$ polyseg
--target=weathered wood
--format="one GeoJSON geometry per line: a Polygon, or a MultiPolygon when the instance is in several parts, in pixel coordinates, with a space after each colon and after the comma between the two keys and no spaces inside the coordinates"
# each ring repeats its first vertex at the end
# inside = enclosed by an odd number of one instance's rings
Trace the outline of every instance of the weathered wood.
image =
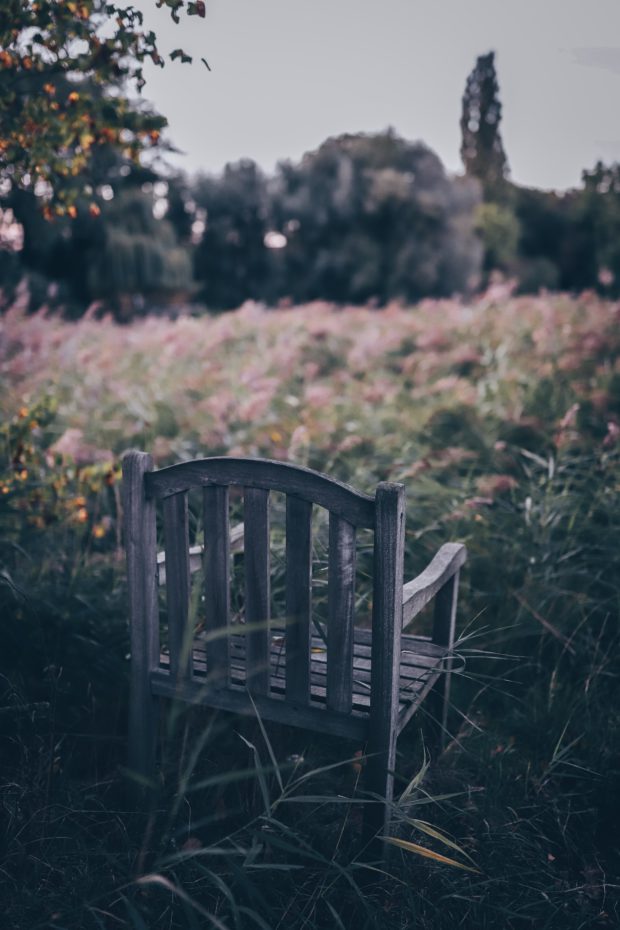
{"type": "Polygon", "coordinates": [[[435,603],[432,639],[434,643],[446,649],[447,653],[444,663],[442,675],[429,698],[429,716],[433,722],[430,742],[435,744],[435,748],[443,748],[446,742],[452,671],[456,613],[457,608],[459,575],[458,570],[438,593],[435,603]]]}
{"type": "Polygon", "coordinates": [[[165,500],[163,506],[164,542],[166,557],[167,575],[166,598],[168,625],[168,638],[171,661],[171,672],[176,681],[191,675],[191,651],[192,631],[189,627],[190,578],[189,561],[189,534],[187,493],[181,493],[165,500]]]}
{"type": "Polygon", "coordinates": [[[206,645],[207,660],[210,677],[217,686],[224,687],[228,684],[229,674],[229,652],[228,629],[230,610],[230,541],[228,507],[228,486],[213,486],[203,488],[204,556],[204,576],[205,626],[207,637],[218,637],[209,640],[206,645]]]}
{"type": "MultiPolygon", "coordinates": [[[[417,696],[421,688],[431,676],[435,681],[438,671],[427,668],[423,670],[417,668],[415,677],[401,678],[402,690],[399,691],[399,703],[404,707],[417,701],[417,696]]],[[[359,710],[363,709],[368,712],[370,705],[370,677],[367,671],[362,669],[358,673],[354,673],[351,704],[359,710]]],[[[324,702],[327,694],[326,677],[318,665],[313,664],[311,668],[310,683],[310,696],[312,700],[318,699],[324,702]]],[[[272,666],[270,678],[270,687],[284,694],[285,686],[285,678],[281,669],[272,666]]],[[[231,663],[231,680],[238,682],[245,681],[245,662],[234,656],[231,663]]],[[[333,712],[328,707],[328,713],[333,712]]]]}
{"type": "Polygon", "coordinates": [[[327,701],[329,709],[342,713],[347,713],[351,710],[352,690],[354,610],[356,553],[355,544],[355,526],[330,512],[329,526],[328,589],[327,670],[327,701]]]}
{"type": "Polygon", "coordinates": [[[452,652],[454,643],[455,629],[455,622],[458,592],[459,573],[457,571],[438,593],[435,604],[432,638],[433,643],[452,652]]]}
{"type": "MultiPolygon", "coordinates": [[[[284,697],[253,695],[254,704],[262,719],[276,721],[280,723],[357,740],[366,740],[368,728],[368,716],[353,712],[348,715],[341,715],[334,712],[328,713],[324,708],[297,705],[284,697]]],[[[189,702],[254,716],[254,708],[250,696],[245,688],[232,686],[226,689],[208,689],[202,682],[186,681],[175,689],[167,672],[155,671],[150,676],[151,685],[155,694],[185,700],[189,702]]]]}
{"type": "Polygon", "coordinates": [[[244,488],[245,558],[244,562],[245,576],[245,623],[255,628],[246,633],[246,654],[248,687],[254,695],[264,695],[268,693],[269,685],[269,636],[268,623],[270,615],[270,571],[269,548],[269,491],[254,487],[244,488]]]}
{"type": "MultiPolygon", "coordinates": [[[[423,688],[427,690],[427,683],[436,681],[441,665],[440,660],[423,657],[427,660],[425,665],[407,665],[401,664],[399,690],[400,712],[399,720],[412,703],[419,704],[419,696],[423,688]]],[[[354,709],[368,713],[370,706],[371,663],[369,658],[355,655],[352,684],[353,699],[352,704],[354,709]]],[[[326,666],[324,653],[319,655],[312,653],[311,658],[311,670],[310,677],[312,701],[319,701],[324,704],[326,699],[326,666]]],[[[246,679],[245,646],[244,637],[234,634],[231,638],[231,681],[236,684],[243,684],[246,679]]],[[[281,661],[277,649],[272,646],[270,657],[270,690],[279,694],[285,693],[285,662],[281,661]]],[[[207,676],[208,668],[204,651],[197,647],[194,651],[194,680],[205,682],[211,689],[211,675],[207,676]]],[[[160,667],[166,670],[169,666],[169,657],[163,653],[160,660],[160,667]]]]}
{"type": "MultiPolygon", "coordinates": [[[[407,682],[414,681],[431,670],[444,667],[443,663],[444,651],[440,656],[433,658],[426,656],[409,656],[407,661],[402,659],[400,665],[400,676],[401,686],[405,687],[407,682]]],[[[372,664],[369,651],[366,646],[359,648],[356,644],[353,660],[352,682],[354,692],[360,682],[364,682],[368,693],[370,693],[370,679],[372,664]]],[[[313,649],[310,658],[310,666],[313,676],[323,676],[326,681],[327,673],[327,652],[318,652],[313,639],[313,649]]],[[[284,670],[286,666],[286,654],[280,651],[272,645],[270,652],[270,662],[272,673],[284,675],[284,670]]],[[[231,653],[232,661],[243,661],[245,656],[245,648],[241,637],[231,637],[231,653]]],[[[196,649],[195,655],[200,656],[200,650],[196,649]]]]}
{"type": "MultiPolygon", "coordinates": [[[[368,842],[387,827],[390,803],[393,796],[393,777],[398,721],[398,696],[402,622],[402,597],[404,548],[405,488],[399,484],[382,483],[377,487],[376,503],[374,586],[373,588],[371,705],[366,783],[367,790],[385,800],[385,804],[369,805],[365,818],[365,837],[368,842]]],[[[370,854],[382,857],[383,851],[375,843],[371,843],[370,854]]]]}
{"type": "Polygon", "coordinates": [[[156,569],[156,516],[154,502],[144,500],[144,476],[154,467],[151,456],[141,452],[128,452],[123,459],[123,492],[124,538],[127,562],[129,602],[131,667],[129,722],[129,769],[146,779],[153,779],[155,771],[156,743],[158,720],[158,701],[151,692],[150,673],[157,668],[160,659],[156,569]]]}
{"type": "MultiPolygon", "coordinates": [[[[366,791],[380,801],[365,810],[365,838],[370,841],[385,829],[392,795],[396,737],[424,700],[444,733],[446,725],[459,569],[465,559],[464,546],[446,544],[419,577],[403,586],[404,522],[404,488],[400,485],[380,484],[373,499],[312,470],[267,460],[219,458],[186,463],[153,473],[150,458],[135,452],[124,464],[124,475],[134,663],[131,719],[132,767],[144,774],[152,773],[156,722],[154,693],[236,712],[254,714],[253,698],[261,718],[367,741],[366,791]],[[273,489],[287,493],[286,590],[286,625],[270,630],[269,527],[269,492],[273,489]],[[311,519],[313,502],[330,511],[327,641],[311,634],[311,519]],[[354,628],[355,533],[358,525],[376,530],[372,630],[354,628]],[[176,680],[183,671],[183,631],[187,626],[191,571],[198,569],[204,554],[206,632],[193,643],[193,676],[176,680]],[[229,627],[230,551],[236,547],[245,551],[245,622],[229,627]],[[185,493],[191,486],[204,488],[205,547],[189,547],[185,493]],[[157,656],[156,566],[159,562],[160,582],[167,579],[171,658],[157,656]],[[238,536],[228,530],[227,486],[236,484],[244,488],[245,522],[238,536]],[[433,638],[403,635],[403,626],[436,596],[433,638]],[[156,556],[154,502],[163,498],[166,553],[156,556]],[[213,639],[211,633],[227,629],[229,637],[213,639]]],[[[373,857],[381,857],[383,844],[372,843],[373,857]]]]}
{"type": "Polygon", "coordinates": [[[308,703],[310,695],[310,645],[311,633],[310,626],[312,591],[312,504],[288,494],[286,504],[286,583],[285,595],[286,601],[286,693],[288,698],[302,704],[308,703]]]}
{"type": "Polygon", "coordinates": [[[148,475],[146,485],[148,495],[162,498],[192,487],[200,487],[212,483],[280,491],[319,505],[358,526],[372,528],[374,524],[374,499],[370,496],[357,491],[345,484],[315,471],[297,465],[269,460],[226,457],[214,457],[170,466],[148,475]]]}
{"type": "Polygon", "coordinates": [[[466,550],[464,544],[448,543],[443,545],[424,571],[413,580],[403,586],[403,625],[407,626],[412,620],[430,601],[443,587],[449,579],[457,573],[466,560],[466,550]]]}

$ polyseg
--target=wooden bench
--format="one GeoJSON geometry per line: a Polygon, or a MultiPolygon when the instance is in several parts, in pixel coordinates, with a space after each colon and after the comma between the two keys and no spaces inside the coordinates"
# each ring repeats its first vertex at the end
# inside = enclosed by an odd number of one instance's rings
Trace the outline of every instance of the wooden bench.
{"type": "Polygon", "coordinates": [[[241,713],[258,713],[262,718],[366,742],[368,757],[365,769],[365,790],[386,803],[365,805],[367,837],[385,828],[391,802],[397,736],[428,695],[440,730],[446,729],[459,572],[467,554],[462,544],[444,544],[423,574],[403,586],[405,515],[404,486],[382,482],[371,497],[325,475],[299,466],[261,459],[206,458],[154,471],[150,455],[131,451],[123,460],[125,534],[128,568],[132,657],[129,741],[131,770],[149,779],[155,771],[158,700],[165,697],[241,713]],[[272,491],[285,494],[285,620],[271,620],[270,571],[270,495],[272,491]],[[324,507],[329,513],[327,621],[324,628],[314,622],[312,603],[312,506],[324,507]],[[372,628],[355,626],[356,529],[373,530],[372,628]],[[244,622],[231,623],[230,603],[231,551],[243,549],[244,622]],[[189,625],[191,572],[200,566],[204,574],[203,629],[197,636],[189,625]],[[203,543],[190,547],[187,497],[191,488],[202,488],[203,543]],[[405,635],[403,630],[434,597],[435,603],[432,637],[405,635]],[[165,581],[169,650],[160,649],[158,581],[165,581]],[[243,492],[243,525],[230,530],[229,487],[238,486],[243,492]],[[157,554],[156,506],[162,502],[164,551],[157,554]]]}

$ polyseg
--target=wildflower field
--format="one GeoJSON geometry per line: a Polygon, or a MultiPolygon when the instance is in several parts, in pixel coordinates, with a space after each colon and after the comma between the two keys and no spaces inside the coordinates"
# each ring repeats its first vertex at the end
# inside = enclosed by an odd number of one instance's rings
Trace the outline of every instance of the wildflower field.
{"type": "Polygon", "coordinates": [[[250,304],[220,317],[145,318],[126,326],[88,316],[76,324],[14,306],[0,318],[0,406],[3,420],[0,483],[0,775],[2,782],[0,885],[7,926],[18,928],[370,927],[611,927],[620,919],[620,680],[618,623],[620,590],[620,305],[590,295],[523,297],[491,292],[469,304],[451,300],[374,309],[314,304],[278,310],[250,304]],[[356,793],[362,747],[273,728],[268,745],[260,731],[201,713],[168,722],[177,739],[156,809],[145,819],[130,806],[124,764],[128,642],[121,526],[120,458],[131,447],[152,452],[158,466],[206,455],[259,455],[315,467],[368,492],[386,478],[406,484],[408,505],[406,576],[412,577],[444,541],[464,541],[469,549],[458,623],[462,638],[448,745],[438,765],[429,766],[415,721],[400,740],[397,776],[408,800],[396,813],[403,837],[417,846],[396,853],[388,875],[369,871],[356,856],[360,816],[356,793]],[[189,733],[200,733],[202,751],[193,757],[189,733]]]}

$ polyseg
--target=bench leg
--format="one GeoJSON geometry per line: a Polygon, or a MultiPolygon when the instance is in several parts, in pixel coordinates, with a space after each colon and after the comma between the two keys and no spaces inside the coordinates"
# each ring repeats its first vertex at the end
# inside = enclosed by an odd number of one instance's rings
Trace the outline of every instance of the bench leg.
{"type": "Polygon", "coordinates": [[[394,788],[394,776],[397,734],[395,726],[389,726],[383,732],[370,739],[368,746],[369,757],[366,763],[364,786],[366,792],[384,801],[369,799],[375,801],[364,806],[363,841],[369,860],[385,860],[388,847],[381,838],[389,833],[390,819],[390,806],[393,800],[394,788]]]}
{"type": "Polygon", "coordinates": [[[150,783],[154,786],[155,782],[157,745],[159,717],[159,699],[152,694],[148,680],[132,675],[129,715],[129,744],[128,763],[130,771],[136,775],[140,781],[139,788],[148,788],[150,783]]]}
{"type": "Polygon", "coordinates": [[[366,784],[368,791],[382,799],[384,803],[367,804],[365,812],[364,840],[368,843],[369,858],[385,861],[388,846],[379,838],[388,831],[393,793],[399,706],[399,686],[403,613],[402,602],[405,510],[404,486],[382,482],[376,490],[375,539],[375,571],[373,591],[373,601],[371,663],[371,700],[366,784]]]}
{"type": "MultiPolygon", "coordinates": [[[[443,671],[427,699],[427,707],[431,722],[430,747],[432,752],[440,754],[446,743],[452,668],[452,659],[451,655],[445,660],[443,671]]],[[[458,594],[459,573],[457,572],[436,595],[432,641],[452,652],[455,635],[455,624],[458,594]]]]}
{"type": "Polygon", "coordinates": [[[144,476],[153,469],[152,458],[144,453],[132,451],[126,454],[123,460],[123,489],[124,535],[127,558],[130,624],[131,675],[129,719],[129,767],[140,779],[143,786],[154,779],[158,715],[157,701],[152,694],[150,684],[150,672],[159,665],[159,628],[156,567],[157,562],[155,501],[145,497],[144,476]]]}

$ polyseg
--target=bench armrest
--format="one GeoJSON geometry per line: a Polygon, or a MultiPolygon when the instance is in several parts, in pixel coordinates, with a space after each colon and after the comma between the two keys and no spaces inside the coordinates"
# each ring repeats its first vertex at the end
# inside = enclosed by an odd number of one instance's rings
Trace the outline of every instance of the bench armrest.
{"type": "Polygon", "coordinates": [[[424,571],[414,579],[403,586],[403,628],[407,626],[413,619],[439,591],[459,570],[466,560],[467,552],[464,544],[452,543],[447,543],[442,546],[424,571]]]}
{"type": "MultiPolygon", "coordinates": [[[[230,533],[230,551],[232,554],[244,551],[244,524],[240,523],[231,528],[230,533]]],[[[204,550],[204,546],[198,545],[189,548],[189,556],[190,574],[199,570],[202,566],[202,558],[204,550]]],[[[160,551],[157,556],[158,585],[165,585],[166,579],[165,561],[166,557],[164,551],[160,551]]]]}

